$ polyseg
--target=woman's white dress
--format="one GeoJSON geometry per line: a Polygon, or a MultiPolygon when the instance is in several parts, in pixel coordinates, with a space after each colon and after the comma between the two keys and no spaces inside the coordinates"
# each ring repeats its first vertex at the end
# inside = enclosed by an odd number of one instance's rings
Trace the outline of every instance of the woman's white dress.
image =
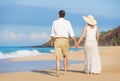
{"type": "Polygon", "coordinates": [[[96,35],[97,27],[96,25],[94,28],[91,28],[89,25],[87,28],[86,38],[85,43],[85,72],[88,73],[100,73],[101,71],[101,61],[99,53],[98,44],[96,39],[96,35]]]}

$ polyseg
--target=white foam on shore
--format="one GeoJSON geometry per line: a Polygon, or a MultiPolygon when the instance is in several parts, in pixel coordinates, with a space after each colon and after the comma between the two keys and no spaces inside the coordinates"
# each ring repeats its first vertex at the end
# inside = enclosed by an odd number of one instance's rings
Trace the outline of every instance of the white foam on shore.
{"type": "Polygon", "coordinates": [[[0,52],[0,59],[14,58],[22,57],[31,56],[44,55],[49,54],[51,53],[40,53],[39,51],[35,50],[17,50],[19,51],[8,53],[4,53],[0,52]]]}
{"type": "Polygon", "coordinates": [[[54,50],[50,50],[49,52],[54,53],[54,50]]]}

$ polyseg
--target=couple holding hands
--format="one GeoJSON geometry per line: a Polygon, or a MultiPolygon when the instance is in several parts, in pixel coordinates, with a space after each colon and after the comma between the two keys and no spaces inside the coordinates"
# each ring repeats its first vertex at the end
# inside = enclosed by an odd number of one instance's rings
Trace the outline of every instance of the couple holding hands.
{"type": "Polygon", "coordinates": [[[77,48],[85,36],[85,42],[84,46],[85,52],[85,73],[92,74],[100,74],[101,70],[101,62],[98,49],[98,43],[99,37],[98,28],[96,24],[97,24],[97,22],[92,15],[88,15],[88,17],[83,16],[83,18],[87,23],[87,24],[84,28],[82,34],[79,39],[77,43],[71,24],[69,20],[64,19],[65,15],[65,11],[64,10],[60,10],[59,13],[59,19],[54,21],[52,26],[51,37],[51,46],[54,46],[55,50],[56,62],[56,76],[59,77],[60,75],[60,57],[63,56],[64,64],[64,76],[67,72],[68,55],[69,43],[69,34],[74,42],[74,46],[77,48]]]}

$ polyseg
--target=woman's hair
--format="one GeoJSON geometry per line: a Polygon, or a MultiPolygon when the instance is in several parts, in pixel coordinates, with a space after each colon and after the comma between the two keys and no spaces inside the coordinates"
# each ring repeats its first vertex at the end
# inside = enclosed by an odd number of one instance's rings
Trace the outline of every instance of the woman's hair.
{"type": "Polygon", "coordinates": [[[88,23],[88,26],[94,27],[96,25],[92,25],[88,23]]]}
{"type": "Polygon", "coordinates": [[[59,13],[59,17],[65,17],[65,11],[64,10],[60,10],[59,13]]]}

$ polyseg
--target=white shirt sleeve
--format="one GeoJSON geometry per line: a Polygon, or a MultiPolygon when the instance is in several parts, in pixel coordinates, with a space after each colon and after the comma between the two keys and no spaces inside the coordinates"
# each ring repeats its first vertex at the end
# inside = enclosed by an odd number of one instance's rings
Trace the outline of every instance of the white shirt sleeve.
{"type": "Polygon", "coordinates": [[[54,21],[53,23],[51,33],[51,35],[49,36],[54,37],[55,36],[54,29],[54,21]]]}

